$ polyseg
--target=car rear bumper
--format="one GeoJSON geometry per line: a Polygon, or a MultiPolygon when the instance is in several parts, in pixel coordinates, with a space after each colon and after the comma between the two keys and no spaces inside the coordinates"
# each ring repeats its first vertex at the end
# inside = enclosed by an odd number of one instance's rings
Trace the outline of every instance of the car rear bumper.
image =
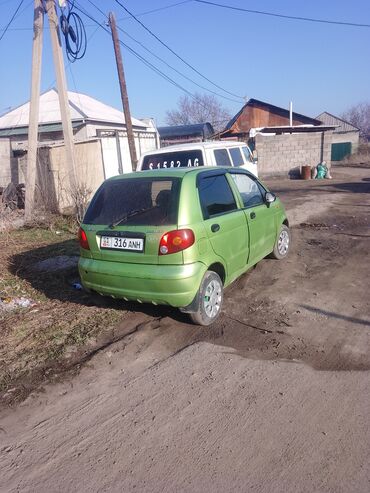
{"type": "Polygon", "coordinates": [[[200,262],[182,265],[154,265],[113,262],[91,259],[80,257],[79,264],[79,272],[83,286],[100,294],[124,299],[157,304],[165,304],[177,307],[185,307],[191,303],[197,292],[203,276],[207,269],[206,265],[200,262]]]}

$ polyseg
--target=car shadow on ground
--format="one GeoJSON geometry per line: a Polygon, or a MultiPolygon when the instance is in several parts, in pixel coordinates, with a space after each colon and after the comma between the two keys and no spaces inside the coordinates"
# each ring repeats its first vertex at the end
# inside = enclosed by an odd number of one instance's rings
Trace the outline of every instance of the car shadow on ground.
{"type": "Polygon", "coordinates": [[[115,299],[108,296],[102,296],[96,293],[88,293],[79,287],[80,281],[77,266],[77,260],[79,253],[79,249],[77,241],[73,239],[37,248],[16,254],[11,259],[10,270],[12,274],[28,282],[31,286],[49,299],[73,303],[86,306],[97,306],[103,309],[116,309],[124,311],[144,313],[155,318],[164,317],[170,317],[179,322],[187,322],[187,317],[178,310],[168,306],[157,306],[135,302],[126,302],[120,299],[115,299]],[[41,262],[60,258],[67,257],[75,259],[74,265],[64,268],[55,269],[42,270],[38,268],[41,262]]]}

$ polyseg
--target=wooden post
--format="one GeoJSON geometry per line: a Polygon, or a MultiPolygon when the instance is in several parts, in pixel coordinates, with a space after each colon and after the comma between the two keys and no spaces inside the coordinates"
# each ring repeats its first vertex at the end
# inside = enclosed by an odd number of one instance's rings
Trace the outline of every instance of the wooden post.
{"type": "Polygon", "coordinates": [[[113,12],[110,12],[109,17],[109,23],[111,30],[115,54],[120,87],[122,102],[126,125],[128,142],[130,153],[133,172],[136,171],[137,160],[136,151],[131,118],[126,84],[123,65],[122,56],[120,48],[116,25],[115,17],[113,12]]]}
{"type": "Polygon", "coordinates": [[[25,223],[30,222],[33,217],[35,194],[37,166],[38,123],[39,117],[39,104],[40,94],[41,72],[42,47],[43,39],[44,11],[42,0],[34,0],[33,44],[32,55],[31,99],[30,102],[27,163],[26,178],[25,215],[25,223]]]}
{"type": "Polygon", "coordinates": [[[56,76],[59,101],[66,155],[66,162],[69,173],[69,177],[71,192],[73,196],[77,193],[76,169],[75,158],[73,134],[68,97],[64,63],[61,45],[60,34],[54,0],[47,0],[47,14],[48,14],[53,56],[56,76]]]}

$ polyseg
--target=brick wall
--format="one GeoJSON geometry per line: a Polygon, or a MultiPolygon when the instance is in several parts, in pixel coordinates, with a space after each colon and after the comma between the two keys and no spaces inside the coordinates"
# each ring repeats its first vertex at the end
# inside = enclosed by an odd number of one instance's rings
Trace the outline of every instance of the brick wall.
{"type": "Polygon", "coordinates": [[[303,133],[276,135],[269,136],[257,134],[255,139],[255,143],[258,157],[258,168],[260,176],[267,176],[296,175],[300,173],[301,166],[308,165],[312,167],[324,160],[330,164],[331,154],[332,132],[327,132],[303,133]]]}
{"type": "Polygon", "coordinates": [[[10,139],[0,139],[0,187],[6,187],[11,181],[12,174],[11,171],[11,154],[12,156],[10,145],[10,139]]]}

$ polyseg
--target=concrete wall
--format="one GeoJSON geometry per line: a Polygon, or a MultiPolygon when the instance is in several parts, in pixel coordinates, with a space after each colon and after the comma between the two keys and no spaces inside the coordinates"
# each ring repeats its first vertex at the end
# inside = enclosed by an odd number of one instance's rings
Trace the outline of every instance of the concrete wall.
{"type": "Polygon", "coordinates": [[[12,153],[9,139],[0,139],[0,187],[6,187],[11,181],[11,157],[12,153]]]}
{"type": "Polygon", "coordinates": [[[301,166],[308,165],[312,167],[324,160],[330,163],[331,155],[332,132],[322,132],[308,133],[303,133],[276,135],[271,136],[256,134],[255,142],[258,158],[258,168],[260,176],[274,176],[289,175],[293,176],[300,173],[301,166]]]}
{"type": "MultiPolygon", "coordinates": [[[[74,202],[71,189],[69,175],[69,170],[66,162],[64,145],[53,147],[39,148],[38,171],[38,183],[37,200],[40,205],[51,211],[60,212],[66,214],[73,212],[74,202]]],[[[89,199],[104,180],[104,174],[102,157],[101,144],[99,140],[94,141],[75,143],[77,182],[80,190],[85,189],[89,199]]]]}
{"type": "Polygon", "coordinates": [[[338,143],[351,142],[352,144],[352,149],[351,153],[353,154],[353,153],[357,152],[359,144],[359,131],[355,131],[351,132],[333,132],[333,136],[332,143],[338,143]]]}

